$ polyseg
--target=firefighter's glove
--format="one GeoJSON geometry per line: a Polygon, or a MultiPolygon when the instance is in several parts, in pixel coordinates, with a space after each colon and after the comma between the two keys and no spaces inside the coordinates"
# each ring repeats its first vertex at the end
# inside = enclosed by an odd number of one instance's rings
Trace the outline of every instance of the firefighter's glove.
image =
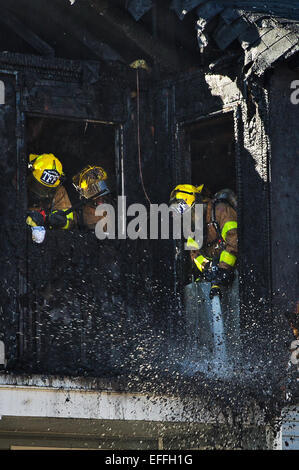
{"type": "Polygon", "coordinates": [[[234,271],[230,269],[225,269],[221,268],[218,266],[213,266],[211,276],[211,283],[214,285],[222,286],[227,287],[232,284],[232,283],[234,279],[234,271]]]}
{"type": "Polygon", "coordinates": [[[196,275],[198,276],[195,281],[196,282],[211,282],[212,280],[212,274],[211,270],[207,269],[200,272],[199,273],[197,269],[196,275]]]}
{"type": "Polygon", "coordinates": [[[27,225],[31,226],[32,227],[39,227],[44,226],[45,222],[45,215],[43,212],[37,211],[29,211],[28,213],[27,211],[27,216],[26,221],[27,225]]]}
{"type": "Polygon", "coordinates": [[[220,268],[219,266],[214,266],[212,267],[211,276],[211,280],[210,299],[217,295],[218,295],[221,299],[222,295],[221,287],[228,287],[233,281],[234,277],[234,273],[232,270],[220,268]]]}
{"type": "Polygon", "coordinates": [[[47,223],[50,229],[56,229],[63,228],[67,225],[68,221],[64,211],[62,210],[58,210],[53,212],[48,216],[47,223]]]}
{"type": "Polygon", "coordinates": [[[207,282],[211,282],[213,278],[213,275],[211,262],[210,262],[206,264],[204,269],[201,274],[204,281],[207,282]]]}
{"type": "Polygon", "coordinates": [[[192,266],[192,273],[195,277],[197,276],[195,283],[196,282],[211,282],[212,278],[211,265],[212,267],[211,261],[206,261],[205,263],[200,266],[199,267],[197,263],[192,266]]]}

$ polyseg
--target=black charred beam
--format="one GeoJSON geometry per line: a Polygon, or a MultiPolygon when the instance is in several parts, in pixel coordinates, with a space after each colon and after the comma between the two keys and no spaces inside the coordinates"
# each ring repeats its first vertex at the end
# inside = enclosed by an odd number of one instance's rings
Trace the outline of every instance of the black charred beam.
{"type": "Polygon", "coordinates": [[[69,10],[62,11],[60,12],[58,7],[59,3],[51,0],[50,5],[47,5],[47,11],[52,17],[53,21],[68,32],[80,42],[96,56],[96,57],[105,61],[114,61],[125,62],[123,58],[120,54],[107,44],[101,41],[92,34],[88,32],[87,28],[83,28],[75,18],[71,15],[72,11],[71,5],[69,6],[69,10]]]}
{"type": "Polygon", "coordinates": [[[72,21],[70,17],[66,17],[68,18],[64,18],[62,22],[70,33],[73,36],[95,55],[96,57],[105,61],[113,61],[126,62],[121,55],[107,44],[102,42],[97,39],[92,35],[86,31],[80,28],[78,24],[72,21]]]}
{"type": "MultiPolygon", "coordinates": [[[[68,33],[78,41],[95,56],[95,57],[104,61],[117,61],[124,62],[124,59],[115,50],[105,43],[97,39],[93,34],[89,33],[88,29],[82,27],[72,14],[72,10],[71,3],[69,6],[70,10],[66,9],[64,10],[60,8],[59,2],[52,1],[46,4],[46,14],[50,17],[52,22],[61,30],[68,33]]],[[[30,7],[40,11],[40,6],[37,2],[36,4],[30,4],[30,7]]],[[[22,2],[25,8],[26,0],[18,0],[22,2]]]]}
{"type": "Polygon", "coordinates": [[[155,40],[139,23],[135,22],[127,12],[122,12],[115,8],[109,7],[109,2],[106,0],[82,0],[87,4],[109,24],[117,31],[121,32],[124,35],[140,50],[150,58],[154,63],[158,63],[161,69],[172,71],[178,71],[179,67],[179,62],[175,47],[167,46],[160,41],[155,40]]]}
{"type": "Polygon", "coordinates": [[[54,57],[55,53],[52,47],[49,45],[36,34],[28,28],[21,22],[10,12],[2,8],[0,16],[0,21],[11,29],[34,49],[42,55],[50,57],[54,57]]]}
{"type": "Polygon", "coordinates": [[[127,4],[127,9],[137,22],[147,11],[149,11],[154,5],[154,4],[153,0],[147,0],[140,2],[140,0],[129,0],[127,4]]]}
{"type": "Polygon", "coordinates": [[[298,1],[296,0],[235,0],[226,0],[225,5],[228,7],[237,8],[244,11],[248,12],[257,13],[263,13],[279,18],[286,18],[298,20],[299,16],[298,1]]]}
{"type": "Polygon", "coordinates": [[[216,42],[219,48],[222,50],[226,49],[228,46],[242,34],[248,30],[250,26],[245,17],[241,17],[241,18],[234,21],[233,23],[229,24],[224,23],[224,24],[219,26],[216,31],[213,35],[213,38],[216,42]]]}

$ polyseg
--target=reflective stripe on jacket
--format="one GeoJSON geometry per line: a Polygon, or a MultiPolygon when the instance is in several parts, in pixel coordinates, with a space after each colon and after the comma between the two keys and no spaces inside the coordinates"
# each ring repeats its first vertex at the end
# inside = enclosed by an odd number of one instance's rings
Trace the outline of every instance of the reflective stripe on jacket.
{"type": "Polygon", "coordinates": [[[187,244],[195,249],[191,251],[191,257],[200,271],[204,269],[206,263],[213,259],[215,257],[219,257],[219,267],[226,269],[231,269],[235,267],[237,259],[238,251],[237,224],[237,213],[230,205],[222,202],[216,204],[215,209],[215,219],[218,224],[221,236],[218,234],[212,221],[212,200],[207,204],[207,208],[205,216],[205,234],[203,246],[199,249],[196,250],[196,242],[190,238],[188,239],[187,244]]]}
{"type": "MultiPolygon", "coordinates": [[[[66,190],[64,186],[60,185],[57,190],[52,201],[51,207],[51,211],[60,210],[66,211],[72,207],[69,197],[66,190]]],[[[75,221],[74,216],[74,212],[70,212],[66,217],[67,217],[67,224],[62,228],[65,229],[69,229],[73,227],[75,221]]]]}
{"type": "MultiPolygon", "coordinates": [[[[48,200],[44,201],[41,199],[30,207],[29,206],[29,210],[34,210],[39,211],[44,210],[47,215],[52,212],[60,210],[66,211],[72,207],[69,197],[66,190],[64,186],[60,185],[57,189],[52,200],[50,201],[48,200]]],[[[68,229],[72,228],[76,220],[76,217],[72,211],[71,213],[67,214],[67,223],[63,229],[68,229]]]]}

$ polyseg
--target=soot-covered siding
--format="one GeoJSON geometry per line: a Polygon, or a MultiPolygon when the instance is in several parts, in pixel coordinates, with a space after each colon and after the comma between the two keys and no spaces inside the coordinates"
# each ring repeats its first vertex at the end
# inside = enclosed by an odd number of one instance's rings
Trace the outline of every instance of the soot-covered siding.
{"type": "Polygon", "coordinates": [[[19,219],[23,206],[19,191],[15,187],[15,180],[17,175],[17,182],[20,176],[17,170],[20,157],[20,132],[16,133],[16,129],[20,127],[20,120],[16,108],[16,103],[19,103],[20,96],[17,78],[15,74],[3,71],[0,75],[0,79],[4,84],[4,104],[0,104],[1,128],[1,239],[1,337],[6,346],[6,354],[12,357],[16,357],[17,351],[17,336],[19,315],[18,314],[18,302],[15,293],[19,283],[18,272],[18,265],[22,249],[23,242],[21,234],[24,232],[21,228],[20,219],[19,219]],[[10,216],[14,213],[14,217],[10,216]]]}
{"type": "Polygon", "coordinates": [[[276,314],[296,311],[296,304],[299,299],[298,287],[299,283],[299,273],[298,262],[299,258],[297,229],[298,225],[298,209],[299,205],[298,188],[298,181],[299,177],[298,168],[299,137],[298,132],[299,106],[294,94],[294,84],[298,79],[298,71],[292,70],[281,64],[273,73],[270,84],[270,124],[271,146],[271,184],[270,188],[271,200],[271,234],[273,305],[276,314]]]}

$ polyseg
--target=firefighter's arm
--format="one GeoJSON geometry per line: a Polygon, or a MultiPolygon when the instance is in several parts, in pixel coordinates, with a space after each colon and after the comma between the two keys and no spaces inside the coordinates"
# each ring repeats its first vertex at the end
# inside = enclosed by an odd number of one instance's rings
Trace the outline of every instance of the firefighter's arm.
{"type": "Polygon", "coordinates": [[[32,227],[43,226],[45,225],[46,218],[46,214],[44,210],[41,208],[32,208],[27,211],[26,224],[32,227]]]}
{"type": "Polygon", "coordinates": [[[57,191],[53,200],[52,209],[51,213],[48,217],[48,223],[49,227],[53,228],[68,229],[72,228],[75,222],[74,215],[74,211],[67,214],[63,213],[71,208],[71,203],[68,195],[66,189],[62,186],[60,186],[57,191]]]}
{"type": "Polygon", "coordinates": [[[237,215],[235,210],[231,207],[226,204],[219,203],[216,207],[216,220],[218,221],[221,232],[221,236],[225,243],[225,245],[220,255],[219,267],[223,269],[234,269],[237,261],[238,249],[237,221],[237,215]]]}

